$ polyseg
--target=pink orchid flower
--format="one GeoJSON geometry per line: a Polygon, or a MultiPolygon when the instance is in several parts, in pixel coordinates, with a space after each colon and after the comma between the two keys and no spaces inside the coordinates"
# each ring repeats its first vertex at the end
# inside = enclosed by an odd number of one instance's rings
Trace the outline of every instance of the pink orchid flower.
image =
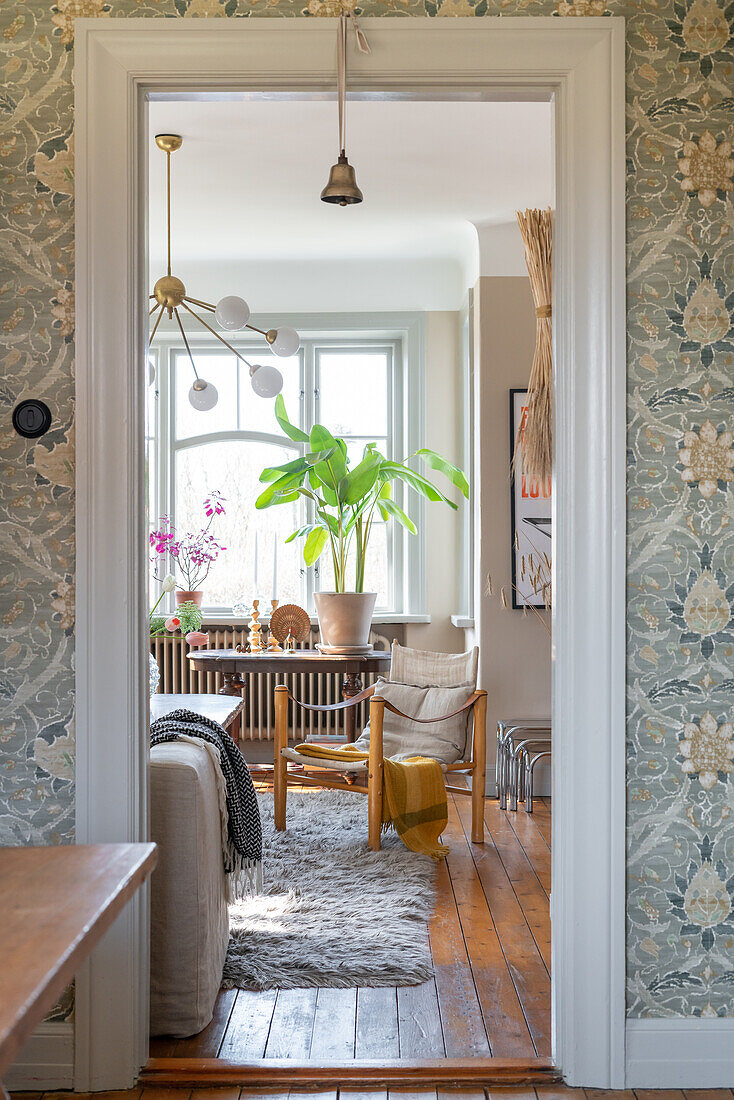
{"type": "Polygon", "coordinates": [[[181,619],[175,616],[170,616],[165,622],[165,629],[173,633],[181,627],[181,619]]]}
{"type": "Polygon", "coordinates": [[[185,635],[186,642],[191,646],[200,646],[208,643],[208,634],[201,631],[191,631],[185,635]]]}

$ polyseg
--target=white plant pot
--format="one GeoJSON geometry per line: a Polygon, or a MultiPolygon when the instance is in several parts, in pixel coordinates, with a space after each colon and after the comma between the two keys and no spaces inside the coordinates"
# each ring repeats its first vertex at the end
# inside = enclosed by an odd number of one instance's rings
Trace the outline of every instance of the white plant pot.
{"type": "Polygon", "coordinates": [[[321,644],[333,648],[359,648],[369,645],[369,635],[376,598],[376,593],[347,593],[321,592],[314,595],[319,624],[321,644]]]}

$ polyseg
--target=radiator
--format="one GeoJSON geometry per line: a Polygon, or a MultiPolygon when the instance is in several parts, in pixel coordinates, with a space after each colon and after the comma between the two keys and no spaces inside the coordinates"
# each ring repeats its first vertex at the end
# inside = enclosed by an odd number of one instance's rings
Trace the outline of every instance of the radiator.
{"type": "MultiPolygon", "coordinates": [[[[308,703],[329,704],[341,701],[341,676],[337,674],[301,673],[288,674],[266,673],[249,673],[244,676],[247,685],[243,691],[246,703],[242,719],[242,739],[253,741],[271,741],[274,737],[274,689],[277,683],[285,683],[296,698],[308,703]]],[[[218,692],[222,683],[221,673],[195,672],[186,657],[189,648],[183,638],[163,637],[151,638],[151,651],[158,664],[161,675],[159,692],[171,694],[213,694],[218,692]]],[[[307,736],[340,737],[344,735],[344,712],[320,714],[290,706],[289,711],[290,728],[289,735],[293,740],[304,740],[307,736]]],[[[248,643],[247,628],[204,628],[209,635],[208,649],[229,649],[248,643]]],[[[368,703],[361,703],[357,709],[356,729],[361,729],[368,721],[368,703]]],[[[390,649],[390,642],[386,637],[372,632],[369,639],[376,649],[390,649]]],[[[314,648],[319,634],[312,629],[309,637],[296,648],[314,648]]],[[[373,673],[362,677],[363,687],[371,686],[377,678],[373,673]]]]}

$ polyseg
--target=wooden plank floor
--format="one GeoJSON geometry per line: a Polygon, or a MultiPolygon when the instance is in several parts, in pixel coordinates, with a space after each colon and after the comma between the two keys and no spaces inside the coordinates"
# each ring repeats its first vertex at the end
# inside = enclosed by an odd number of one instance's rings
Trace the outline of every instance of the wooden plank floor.
{"type": "Polygon", "coordinates": [[[428,929],[436,976],[421,986],[393,988],[307,989],[254,992],[243,990],[220,992],[213,1021],[201,1034],[187,1040],[152,1039],[151,1058],[221,1057],[238,1063],[269,1057],[304,1060],[405,1059],[478,1057],[529,1058],[550,1056],[550,802],[538,798],[534,815],[501,811],[496,800],[487,800],[485,845],[470,843],[471,806],[469,798],[450,795],[447,840],[452,852],[437,868],[437,906],[428,929]]]}

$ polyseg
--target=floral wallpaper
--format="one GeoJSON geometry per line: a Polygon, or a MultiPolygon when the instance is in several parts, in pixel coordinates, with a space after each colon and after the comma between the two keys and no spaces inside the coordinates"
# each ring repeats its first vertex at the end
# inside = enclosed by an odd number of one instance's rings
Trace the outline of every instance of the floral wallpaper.
{"type": "MultiPolygon", "coordinates": [[[[367,15],[475,16],[553,14],[561,17],[627,16],[628,353],[628,677],[629,1013],[634,1016],[720,1016],[734,1013],[734,472],[734,165],[731,142],[734,119],[733,4],[723,0],[366,0],[357,10],[367,15]]],[[[0,399],[8,425],[0,440],[0,512],[4,566],[0,590],[0,698],[0,844],[67,843],[73,839],[74,723],[73,694],[74,589],[73,284],[73,53],[75,16],[221,17],[337,15],[338,0],[6,0],[0,4],[4,89],[0,95],[2,186],[0,307],[3,359],[0,399]],[[44,397],[54,413],[54,430],[34,445],[9,431],[9,413],[21,396],[44,397]]]]}

